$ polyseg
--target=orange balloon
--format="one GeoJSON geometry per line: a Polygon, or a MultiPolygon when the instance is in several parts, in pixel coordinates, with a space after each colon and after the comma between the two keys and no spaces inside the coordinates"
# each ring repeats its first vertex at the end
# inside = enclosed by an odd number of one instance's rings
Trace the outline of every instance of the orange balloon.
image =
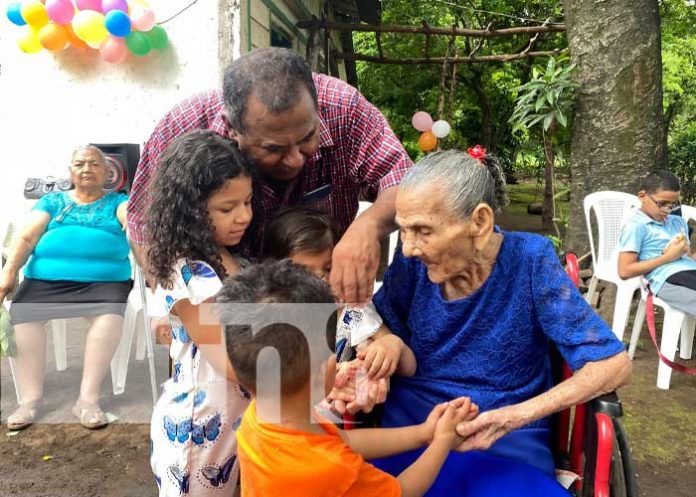
{"type": "Polygon", "coordinates": [[[41,45],[46,49],[53,52],[61,50],[68,46],[68,36],[64,26],[53,23],[48,23],[40,29],[38,34],[41,45]]]}
{"type": "Polygon", "coordinates": [[[76,35],[73,31],[71,25],[64,25],[67,38],[71,46],[77,49],[82,50],[88,48],[87,44],[79,38],[76,35]]]}
{"type": "Polygon", "coordinates": [[[434,150],[437,146],[438,139],[431,131],[427,131],[422,133],[418,140],[418,144],[422,151],[427,152],[434,150]]]}

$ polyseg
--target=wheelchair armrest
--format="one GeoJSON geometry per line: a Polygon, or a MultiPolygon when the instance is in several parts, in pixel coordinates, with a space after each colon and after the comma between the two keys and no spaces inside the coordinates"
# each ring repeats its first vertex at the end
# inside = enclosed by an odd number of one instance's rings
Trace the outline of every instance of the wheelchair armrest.
{"type": "Polygon", "coordinates": [[[623,416],[623,411],[621,401],[620,401],[616,392],[610,392],[610,393],[602,395],[590,401],[592,410],[596,413],[605,413],[613,419],[619,418],[623,416]]]}

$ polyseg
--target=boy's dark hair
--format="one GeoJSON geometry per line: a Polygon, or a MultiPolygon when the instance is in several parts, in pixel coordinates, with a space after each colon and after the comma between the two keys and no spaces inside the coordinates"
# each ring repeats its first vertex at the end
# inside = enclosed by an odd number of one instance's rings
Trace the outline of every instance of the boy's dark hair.
{"type": "Polygon", "coordinates": [[[173,140],[162,155],[156,177],[151,184],[148,228],[151,244],[148,254],[150,272],[164,288],[171,284],[173,269],[177,260],[183,257],[189,261],[198,260],[209,263],[222,279],[226,273],[214,241],[213,226],[208,213],[206,204],[209,197],[229,180],[239,177],[251,177],[254,166],[239,150],[235,142],[208,130],[194,130],[173,140]]]}
{"type": "MultiPolygon", "coordinates": [[[[229,323],[239,322],[239,309],[222,307],[221,317],[225,332],[227,352],[238,380],[246,389],[256,393],[257,371],[257,358],[263,348],[274,347],[280,356],[281,392],[285,395],[294,394],[310,382],[310,355],[307,337],[311,337],[314,330],[306,330],[305,334],[292,324],[279,322],[270,324],[253,334],[250,325],[229,323]]],[[[334,298],[328,285],[303,267],[286,260],[268,261],[245,268],[237,274],[227,279],[216,299],[216,303],[243,304],[335,304],[334,298]]],[[[327,323],[325,333],[326,342],[333,352],[336,332],[336,314],[334,311],[327,323]]]]}
{"type": "Polygon", "coordinates": [[[310,207],[296,207],[283,210],[276,215],[266,231],[264,246],[264,256],[279,259],[287,258],[293,253],[298,251],[317,252],[333,249],[339,238],[339,231],[337,223],[330,215],[310,207]]]}
{"type": "Polygon", "coordinates": [[[650,172],[642,180],[639,187],[639,191],[644,191],[649,194],[653,194],[659,191],[679,192],[681,189],[679,178],[669,171],[664,169],[650,172]]]}

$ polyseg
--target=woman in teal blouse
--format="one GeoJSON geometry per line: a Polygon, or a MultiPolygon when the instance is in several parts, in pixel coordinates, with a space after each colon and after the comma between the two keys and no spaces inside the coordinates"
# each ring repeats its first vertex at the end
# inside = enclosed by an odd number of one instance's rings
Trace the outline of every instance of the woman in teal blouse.
{"type": "Polygon", "coordinates": [[[42,406],[46,337],[44,323],[49,320],[84,316],[91,323],[86,339],[84,368],[79,398],[72,410],[84,427],[97,428],[107,425],[107,418],[98,405],[100,387],[119,342],[126,302],[132,285],[128,245],[125,232],[127,195],[103,190],[108,174],[105,156],[97,147],[85,146],[73,151],[69,174],[76,189],[65,192],[53,192],[42,197],[33,207],[29,220],[10,249],[7,262],[0,277],[0,303],[16,288],[20,269],[26,263],[24,280],[15,292],[10,312],[15,327],[17,344],[16,375],[22,394],[21,406],[7,419],[9,429],[23,429],[33,423],[42,406]]]}

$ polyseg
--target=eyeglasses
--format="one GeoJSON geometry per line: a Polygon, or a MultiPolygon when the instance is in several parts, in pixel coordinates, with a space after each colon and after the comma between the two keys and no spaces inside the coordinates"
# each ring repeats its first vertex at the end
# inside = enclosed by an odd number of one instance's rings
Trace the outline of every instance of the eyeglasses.
{"type": "Polygon", "coordinates": [[[680,201],[672,202],[660,200],[655,200],[650,194],[646,194],[656,205],[660,210],[666,210],[669,212],[673,212],[679,209],[681,206],[680,201]]]}

